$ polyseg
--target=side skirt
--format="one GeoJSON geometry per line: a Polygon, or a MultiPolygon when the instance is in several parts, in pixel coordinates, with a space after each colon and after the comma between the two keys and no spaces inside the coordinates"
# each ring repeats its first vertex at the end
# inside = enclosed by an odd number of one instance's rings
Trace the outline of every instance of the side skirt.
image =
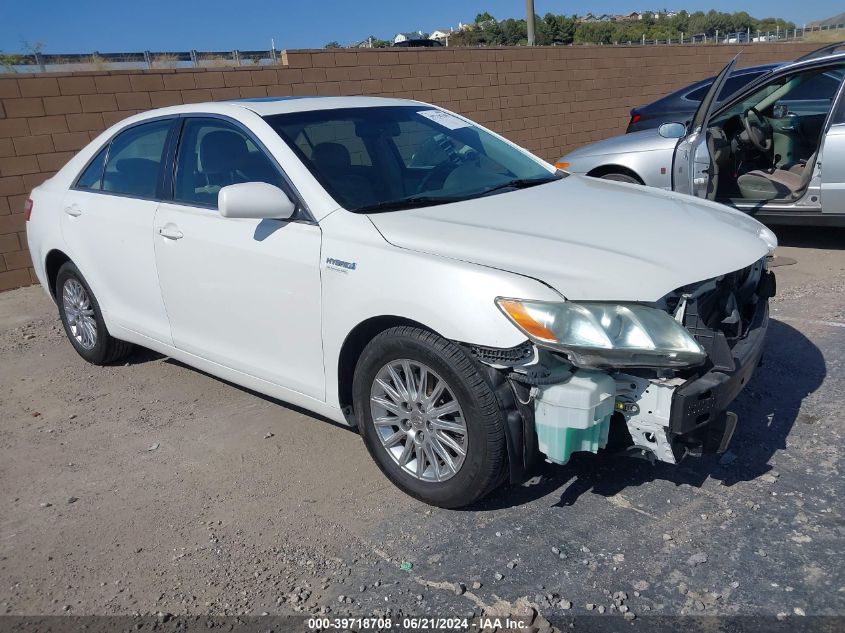
{"type": "Polygon", "coordinates": [[[207,373],[240,386],[305,409],[344,426],[350,426],[341,409],[298,392],[248,374],[224,366],[150,338],[128,329],[110,324],[109,332],[118,339],[133,343],[160,353],[207,373]]]}

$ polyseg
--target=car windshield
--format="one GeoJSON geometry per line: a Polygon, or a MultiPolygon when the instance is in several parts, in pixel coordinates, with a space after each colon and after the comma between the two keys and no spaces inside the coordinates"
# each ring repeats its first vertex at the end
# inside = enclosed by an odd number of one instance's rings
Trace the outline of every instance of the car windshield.
{"type": "Polygon", "coordinates": [[[345,208],[362,213],[395,210],[454,202],[543,184],[563,177],[550,167],[464,119],[429,106],[383,106],[318,110],[267,116],[266,120],[299,157],[324,188],[345,208]]]}

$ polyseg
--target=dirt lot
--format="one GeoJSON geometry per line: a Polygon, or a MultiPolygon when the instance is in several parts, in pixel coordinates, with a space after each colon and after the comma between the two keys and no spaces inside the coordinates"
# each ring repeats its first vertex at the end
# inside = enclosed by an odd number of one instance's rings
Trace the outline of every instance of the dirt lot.
{"type": "Polygon", "coordinates": [[[779,295],[775,300],[765,362],[734,406],[741,423],[728,456],[687,460],[678,468],[607,456],[578,455],[565,467],[549,466],[527,485],[503,490],[476,507],[462,512],[433,509],[407,498],[383,479],[354,432],[213,378],[156,354],[139,350],[126,365],[98,369],[83,362],[64,339],[54,306],[39,287],[0,294],[0,614],[194,614],[385,613],[465,615],[508,611],[522,598],[563,629],[571,616],[636,613],[635,627],[653,615],[781,615],[794,623],[812,616],[845,616],[845,586],[842,458],[845,388],[845,231],[780,230],[779,295]]]}

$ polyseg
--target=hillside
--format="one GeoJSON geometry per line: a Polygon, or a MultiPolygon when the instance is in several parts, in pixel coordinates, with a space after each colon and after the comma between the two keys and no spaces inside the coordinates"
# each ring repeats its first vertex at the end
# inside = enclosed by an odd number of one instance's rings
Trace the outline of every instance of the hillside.
{"type": "Polygon", "coordinates": [[[806,26],[833,26],[841,24],[845,24],[845,12],[832,16],[826,19],[815,21],[810,23],[806,26]]]}

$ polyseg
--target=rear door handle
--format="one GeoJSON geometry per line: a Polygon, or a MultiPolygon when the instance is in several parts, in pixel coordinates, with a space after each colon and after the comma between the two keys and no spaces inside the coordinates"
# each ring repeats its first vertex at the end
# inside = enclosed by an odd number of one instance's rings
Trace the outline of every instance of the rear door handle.
{"type": "Polygon", "coordinates": [[[78,206],[78,205],[74,203],[64,208],[65,213],[72,217],[76,217],[81,216],[82,212],[78,206]]]}
{"type": "Polygon", "coordinates": [[[175,240],[181,239],[184,235],[182,231],[171,225],[158,227],[158,231],[159,235],[168,239],[175,240]]]}

